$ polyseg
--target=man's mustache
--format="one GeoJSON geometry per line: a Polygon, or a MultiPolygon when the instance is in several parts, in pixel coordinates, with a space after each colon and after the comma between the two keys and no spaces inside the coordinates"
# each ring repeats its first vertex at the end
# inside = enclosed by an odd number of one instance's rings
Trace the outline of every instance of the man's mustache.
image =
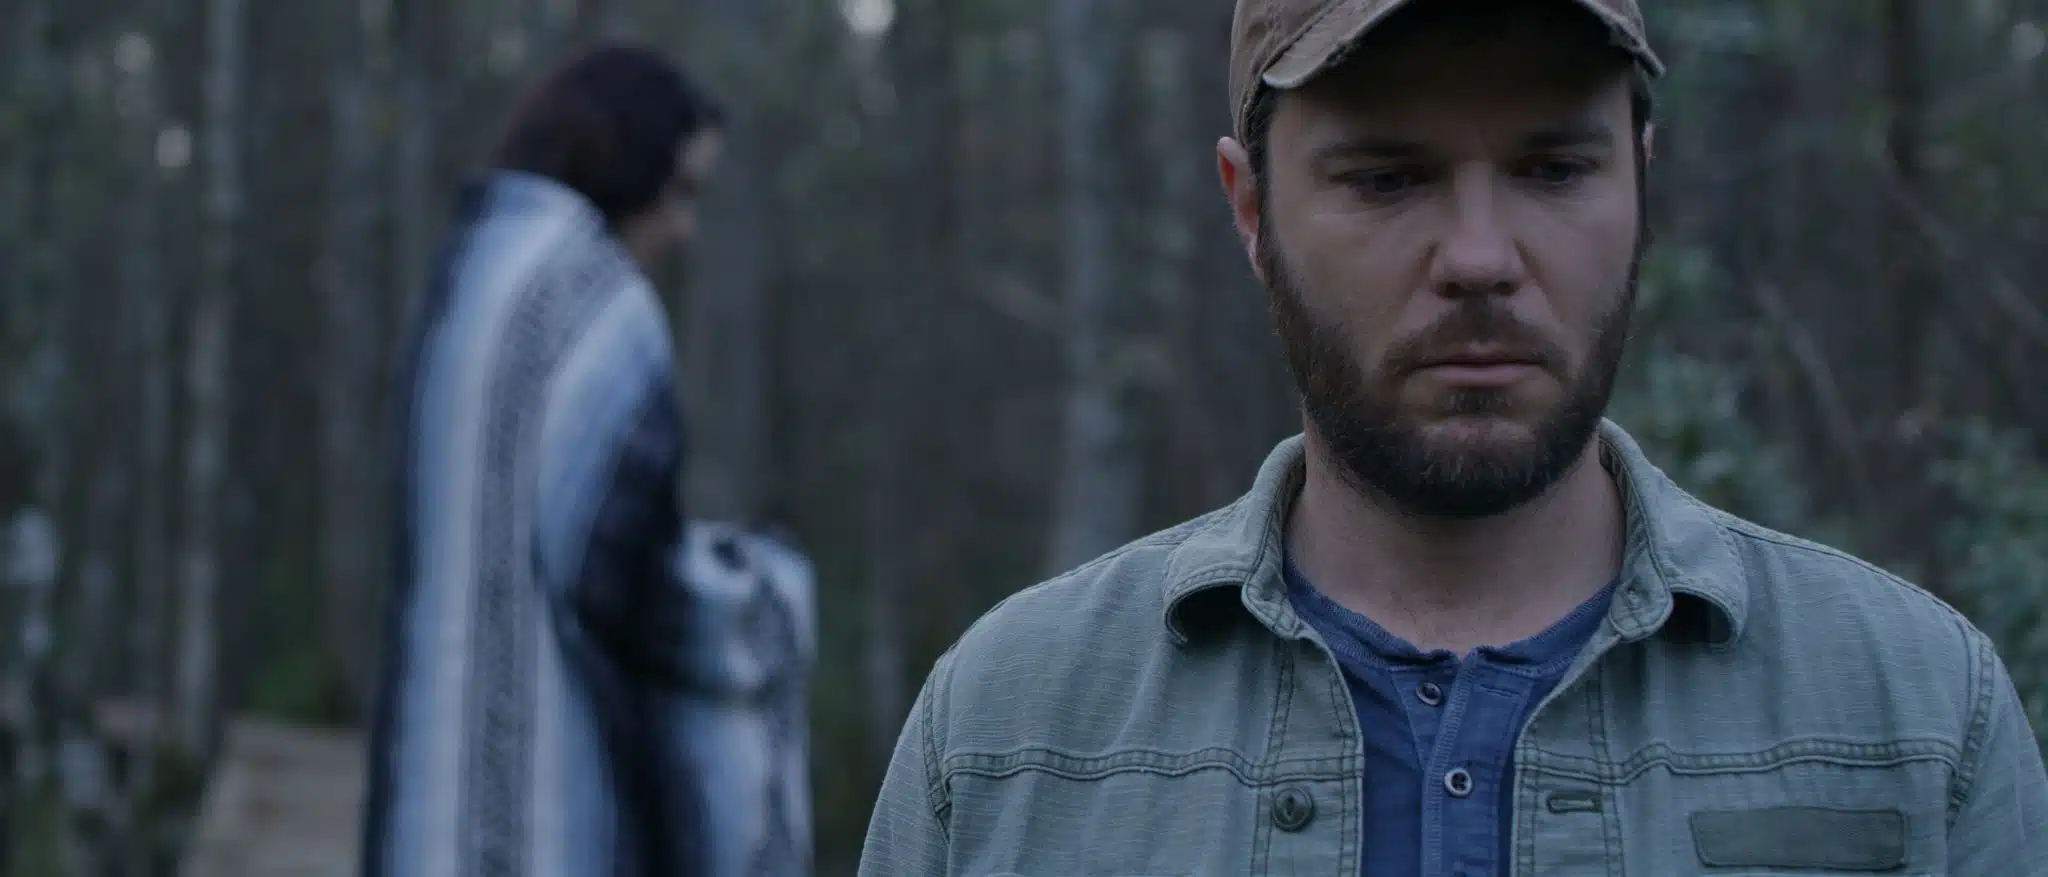
{"type": "Polygon", "coordinates": [[[1540,331],[1515,317],[1508,309],[1492,301],[1476,300],[1464,304],[1423,330],[1395,345],[1383,361],[1387,374],[1398,376],[1409,374],[1476,348],[1484,348],[1488,356],[1534,364],[1554,374],[1564,375],[1570,361],[1567,352],[1540,331]]]}

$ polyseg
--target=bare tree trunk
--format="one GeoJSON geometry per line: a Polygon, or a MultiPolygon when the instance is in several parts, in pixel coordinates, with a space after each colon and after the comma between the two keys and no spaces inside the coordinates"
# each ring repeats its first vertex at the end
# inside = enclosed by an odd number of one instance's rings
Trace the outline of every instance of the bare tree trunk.
{"type": "MultiPolygon", "coordinates": [[[[156,164],[155,132],[161,118],[157,107],[159,67],[148,71],[146,102],[139,126],[147,135],[137,137],[139,174],[130,201],[126,257],[131,270],[126,311],[136,333],[134,374],[138,383],[135,437],[135,506],[132,519],[130,610],[125,628],[132,639],[127,652],[142,672],[136,674],[137,698],[147,716],[161,717],[169,711],[161,673],[150,669],[169,665],[168,609],[176,582],[171,570],[171,418],[177,368],[172,347],[172,285],[163,282],[160,172],[156,164]]],[[[120,847],[125,874],[142,876],[156,850],[146,806],[156,796],[157,741],[150,739],[135,748],[128,786],[120,847]]]]}
{"type": "Polygon", "coordinates": [[[34,44],[22,61],[31,95],[29,106],[29,148],[23,150],[27,169],[26,230],[38,244],[26,248],[24,297],[36,311],[36,332],[28,377],[39,384],[34,395],[39,403],[31,419],[38,431],[41,464],[34,494],[58,522],[69,520],[63,513],[65,493],[69,488],[70,446],[66,428],[71,363],[66,348],[74,295],[57,288],[62,250],[56,189],[65,120],[58,15],[67,10],[43,0],[27,5],[24,37],[34,44]]]}
{"type": "Polygon", "coordinates": [[[56,311],[61,307],[59,292],[52,289],[60,247],[55,238],[53,173],[57,162],[62,111],[53,0],[23,0],[8,25],[9,103],[24,108],[23,123],[10,133],[6,163],[8,197],[0,200],[8,210],[8,224],[0,228],[11,236],[10,258],[0,260],[8,285],[0,305],[0,354],[27,356],[27,361],[6,362],[5,383],[0,383],[0,416],[16,419],[43,466],[27,474],[23,496],[3,498],[39,503],[50,503],[56,487],[47,455],[56,450],[48,421],[54,409],[55,389],[41,384],[51,376],[56,311]]]}
{"type": "MultiPolygon", "coordinates": [[[[1907,204],[1892,198],[1883,261],[1890,312],[1895,346],[1891,358],[1896,367],[1887,396],[1908,407],[1925,398],[1926,359],[1930,343],[1929,319],[1935,316],[1934,293],[1927,277],[1928,253],[1907,204]]],[[[1886,103],[1889,113],[1885,141],[1893,175],[1909,197],[1919,198],[1924,174],[1926,138],[1924,120],[1927,104],[1926,66],[1922,17],[1918,0],[1885,0],[1886,103]]]]}
{"type": "Polygon", "coordinates": [[[66,440],[81,476],[75,485],[74,543],[68,580],[55,606],[56,653],[49,700],[51,737],[61,815],[59,845],[67,874],[100,875],[123,856],[126,809],[110,775],[110,753],[100,734],[96,708],[108,692],[112,668],[123,664],[122,612],[117,593],[131,549],[130,534],[145,523],[137,513],[138,424],[145,381],[137,379],[151,327],[136,325],[125,303],[159,299],[163,289],[159,274],[151,144],[155,117],[154,45],[149,40],[154,11],[147,8],[122,17],[135,26],[114,41],[115,98],[123,109],[117,142],[134,145],[106,154],[110,179],[129,194],[115,226],[124,245],[109,257],[115,260],[113,284],[71,285],[66,295],[81,312],[128,317],[75,321],[63,341],[71,350],[103,352],[79,361],[76,379],[66,394],[78,409],[95,412],[90,422],[69,419],[66,440]]]}
{"type": "Polygon", "coordinates": [[[609,0],[577,0],[572,20],[569,27],[570,40],[577,43],[585,43],[608,35],[620,24],[616,20],[616,12],[609,0]]]}
{"type": "Polygon", "coordinates": [[[449,32],[452,3],[446,0],[394,0],[393,18],[396,35],[396,125],[390,200],[392,212],[394,294],[391,299],[394,318],[387,327],[387,337],[398,337],[427,280],[447,201],[436,160],[440,147],[440,127],[448,69],[449,32]]]}
{"type": "Polygon", "coordinates": [[[1111,99],[1116,45],[1111,4],[1100,0],[1056,0],[1052,5],[1052,41],[1060,95],[1061,219],[1064,244],[1067,381],[1063,448],[1047,564],[1051,574],[1070,569],[1135,536],[1141,477],[1141,459],[1126,397],[1130,377],[1123,367],[1113,288],[1117,281],[1111,209],[1113,163],[1108,155],[1114,121],[1111,99]]]}
{"type": "Polygon", "coordinates": [[[1145,213],[1148,298],[1160,317],[1169,358],[1163,383],[1175,436],[1192,447],[1192,468],[1202,506],[1219,503],[1233,492],[1234,474],[1218,435],[1214,389],[1201,380],[1197,366],[1201,342],[1197,312],[1201,301],[1193,270],[1197,229],[1193,220],[1205,203],[1200,171],[1207,155],[1188,106],[1190,57],[1187,32],[1176,26],[1163,26],[1146,35],[1140,56],[1146,123],[1146,153],[1155,157],[1149,209],[1145,213]]]}
{"type": "MultiPolygon", "coordinates": [[[[686,299],[685,387],[694,413],[691,424],[694,455],[689,466],[691,509],[695,515],[745,520],[761,515],[769,488],[768,456],[770,428],[770,283],[767,244],[771,179],[765,165],[761,116],[736,101],[736,114],[728,123],[721,165],[703,206],[704,223],[686,299]]],[[[713,0],[706,4],[725,46],[716,57],[732,82],[753,83],[770,74],[762,61],[770,44],[768,5],[755,0],[713,0]]]]}
{"type": "MultiPolygon", "coordinates": [[[[395,117],[387,207],[391,212],[390,277],[376,382],[368,397],[380,423],[389,426],[390,404],[384,390],[391,386],[397,351],[392,341],[406,336],[428,283],[449,211],[450,192],[441,177],[439,157],[442,146],[442,118],[447,102],[452,3],[445,0],[393,0],[391,20],[394,64],[392,87],[395,117]]],[[[387,578],[381,578],[364,594],[361,608],[373,646],[385,643],[390,590],[387,578]]],[[[388,576],[390,526],[381,526],[377,569],[388,576]]],[[[377,432],[369,445],[378,455],[388,454],[392,444],[388,428],[377,432]]],[[[371,653],[368,680],[377,679],[384,654],[371,653]]],[[[387,468],[377,470],[376,483],[387,492],[392,481],[387,468]]],[[[381,492],[377,511],[389,516],[391,496],[381,492]]],[[[383,468],[394,463],[379,455],[383,468]]]]}
{"type": "Polygon", "coordinates": [[[562,50],[567,34],[568,21],[563,8],[564,3],[574,0],[525,0],[526,22],[526,33],[529,51],[525,54],[529,62],[542,65],[551,64],[562,50]]]}
{"type": "Polygon", "coordinates": [[[371,595],[381,583],[382,529],[378,527],[377,424],[381,419],[375,403],[380,343],[374,283],[375,141],[370,118],[373,87],[368,58],[370,47],[358,0],[329,0],[334,13],[328,32],[332,48],[329,89],[331,132],[321,294],[325,347],[321,360],[320,497],[320,557],[329,655],[339,666],[353,709],[367,704],[373,682],[371,595]]]}
{"type": "MultiPolygon", "coordinates": [[[[21,537],[16,512],[41,514],[43,521],[62,520],[52,508],[64,481],[55,367],[60,353],[62,292],[53,288],[59,247],[54,224],[54,180],[60,112],[55,17],[58,10],[50,0],[26,0],[17,11],[11,61],[18,95],[28,112],[28,132],[8,161],[18,223],[13,231],[21,236],[21,255],[10,278],[0,353],[29,356],[27,363],[11,362],[1,403],[28,403],[20,410],[9,404],[0,411],[19,431],[30,463],[11,461],[19,473],[20,509],[0,505],[0,549],[11,554],[26,547],[12,542],[21,537]]],[[[44,628],[56,569],[50,569],[28,581],[0,581],[0,652],[0,771],[0,854],[0,870],[4,870],[16,836],[15,814],[30,814],[44,788],[34,766],[48,758],[49,719],[41,676],[47,648],[29,634],[44,628]]]]}
{"type": "Polygon", "coordinates": [[[221,558],[221,525],[227,482],[223,469],[230,408],[228,363],[243,200],[240,154],[245,7],[243,0],[205,0],[206,55],[202,97],[202,143],[206,182],[200,276],[190,314],[186,372],[187,429],[182,515],[183,533],[176,683],[176,735],[186,757],[202,762],[211,756],[219,716],[217,637],[221,558]]]}
{"type": "Polygon", "coordinates": [[[131,502],[132,481],[122,447],[116,442],[99,442],[85,495],[71,591],[60,610],[60,658],[54,670],[54,746],[62,804],[64,857],[70,874],[100,875],[118,852],[108,831],[116,808],[107,779],[110,762],[94,722],[94,706],[103,694],[101,674],[112,651],[105,646],[116,628],[113,595],[119,571],[123,512],[131,502]]]}
{"type": "Polygon", "coordinates": [[[909,515],[916,506],[917,483],[912,475],[917,397],[925,371],[919,344],[905,341],[904,330],[945,297],[957,280],[954,193],[956,178],[952,142],[957,102],[953,49],[956,11],[950,0],[917,0],[903,4],[888,40],[882,73],[893,81],[896,149],[892,172],[900,194],[891,281],[871,298],[867,439],[869,480],[865,502],[864,637],[862,644],[862,676],[869,752],[885,763],[904,720],[915,685],[907,657],[913,626],[910,605],[915,583],[918,536],[909,515]]]}
{"type": "Polygon", "coordinates": [[[1875,311],[1887,315],[1893,371],[1875,382],[1884,401],[1880,409],[1885,483],[1890,486],[1892,506],[1878,514],[1888,525],[1891,545],[1917,547],[1916,554],[1891,561],[1916,564],[1906,572],[1937,592],[1943,587],[1941,540],[1921,538],[1931,524],[1943,520],[1940,497],[1927,477],[1928,437],[1921,432],[1944,419],[1935,412],[1939,340],[1947,326],[1939,307],[1937,283],[1931,274],[1933,252],[1922,234],[1913,206],[1934,203],[1924,198],[1928,61],[1919,0],[1887,0],[1885,8],[1885,97],[1888,113],[1886,144],[1896,189],[1888,204],[1882,267],[1888,305],[1875,311]]]}

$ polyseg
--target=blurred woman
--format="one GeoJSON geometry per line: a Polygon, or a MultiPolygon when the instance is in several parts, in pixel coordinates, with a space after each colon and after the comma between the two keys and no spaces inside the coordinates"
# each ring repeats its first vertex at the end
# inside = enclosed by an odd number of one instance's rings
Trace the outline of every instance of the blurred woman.
{"type": "Polygon", "coordinates": [[[489,171],[466,190],[406,354],[399,397],[397,581],[385,674],[372,737],[363,870],[374,877],[522,877],[526,875],[796,875],[808,871],[811,845],[802,695],[814,645],[810,567],[796,550],[736,528],[687,521],[678,493],[685,446],[667,318],[644,269],[696,232],[696,196],[717,163],[721,109],[683,73],[647,48],[608,44],[578,55],[539,82],[517,107],[489,171]]]}

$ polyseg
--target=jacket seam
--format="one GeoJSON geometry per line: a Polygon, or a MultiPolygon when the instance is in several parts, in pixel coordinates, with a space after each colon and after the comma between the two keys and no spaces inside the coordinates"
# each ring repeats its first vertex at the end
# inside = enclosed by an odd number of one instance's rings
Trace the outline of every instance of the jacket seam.
{"type": "MultiPolygon", "coordinates": [[[[1365,805],[1364,784],[1364,758],[1361,745],[1345,756],[1343,811],[1346,826],[1362,825],[1365,805]]],[[[1345,831],[1340,837],[1340,874],[1361,873],[1364,853],[1361,832],[1345,831]]]]}
{"type": "Polygon", "coordinates": [[[1712,775],[1766,772],[1801,763],[1831,763],[1849,767],[1886,767],[1921,761],[1935,761],[1954,767],[1959,756],[1954,742],[1940,739],[1916,738],[1891,743],[1867,744],[1817,739],[1795,740],[1757,752],[1737,754],[1707,754],[1678,752],[1664,743],[1642,748],[1620,763],[1547,751],[1531,745],[1527,768],[1552,775],[1603,783],[1624,784],[1657,767],[1682,775],[1712,775]]]}
{"type": "Polygon", "coordinates": [[[1082,580],[1099,568],[1138,551],[1169,546],[1175,547],[1187,541],[1189,525],[1184,525],[1155,533],[1126,544],[1071,570],[1022,589],[999,601],[987,610],[958,637],[956,643],[966,640],[1009,603],[1037,592],[1082,580]]]}
{"type": "Polygon", "coordinates": [[[1192,752],[1170,752],[1152,749],[1127,749],[1108,756],[1081,756],[1039,746],[1000,753],[955,754],[948,757],[942,781],[949,783],[953,777],[966,776],[999,779],[1027,772],[1046,773],[1072,780],[1097,780],[1125,773],[1143,773],[1173,777],[1213,770],[1226,771],[1248,787],[1261,788],[1287,783],[1343,779],[1351,768],[1348,755],[1311,756],[1256,762],[1233,750],[1219,748],[1192,752]]]}
{"type": "MultiPolygon", "coordinates": [[[[1297,671],[1293,657],[1287,650],[1293,642],[1275,637],[1270,647],[1273,651],[1276,679],[1273,708],[1269,721],[1266,755],[1256,768],[1262,772],[1277,770],[1279,754],[1284,751],[1287,727],[1292,708],[1292,697],[1297,671]]],[[[1270,873],[1272,841],[1271,833],[1273,800],[1268,796],[1258,795],[1258,808],[1269,811],[1263,814],[1255,813],[1255,817],[1265,815],[1255,830],[1255,860],[1258,864],[1258,873],[1270,873]]]]}
{"type": "MultiPolygon", "coordinates": [[[[1589,677],[1588,708],[1588,720],[1590,736],[1597,751],[1606,752],[1610,737],[1609,732],[1608,698],[1613,662],[1600,660],[1589,677]]],[[[1618,800],[1614,805],[1603,807],[1602,819],[1603,839],[1610,877],[1628,874],[1625,860],[1625,850],[1621,837],[1620,808],[1618,800]]],[[[1533,815],[1536,802],[1532,799],[1528,804],[1533,815]]],[[[1532,847],[1532,868],[1534,867],[1532,847]]]]}
{"type": "Polygon", "coordinates": [[[1269,724],[1269,762],[1277,760],[1277,754],[1284,750],[1287,731],[1292,709],[1292,696],[1299,672],[1293,655],[1287,651],[1292,641],[1276,638],[1272,647],[1275,652],[1277,676],[1274,711],[1269,724]]]}
{"type": "Polygon", "coordinates": [[[1951,831],[1972,794],[1981,763],[1984,746],[1992,726],[1993,692],[1991,667],[1996,654],[1987,654],[1991,647],[1988,638],[1979,635],[1970,637],[1975,647],[1969,650],[1969,683],[1972,701],[1971,716],[1959,761],[1952,778],[1946,827],[1951,831]]]}
{"type": "Polygon", "coordinates": [[[1833,764],[1840,767],[1874,769],[1897,767],[1918,762],[1937,762],[1953,768],[1954,761],[1939,754],[1915,754],[1887,760],[1876,761],[1820,755],[1788,759],[1756,768],[1691,769],[1674,766],[1670,761],[1660,760],[1644,764],[1627,771],[1589,771],[1553,765],[1527,765],[1526,769],[1549,776],[1607,786],[1624,786],[1656,768],[1663,768],[1677,776],[1723,776],[1741,774],[1765,773],[1803,763],[1833,764]]]}
{"type": "MultiPolygon", "coordinates": [[[[947,777],[968,776],[995,780],[1006,779],[1028,773],[1046,774],[1076,782],[1092,782],[1127,774],[1147,774],[1168,778],[1178,778],[1204,772],[1219,771],[1231,775],[1241,786],[1255,790],[1268,789],[1285,784],[1331,782],[1341,781],[1349,777],[1349,771],[1341,766],[1312,771],[1262,776],[1247,774],[1234,765],[1220,761],[1192,764],[1177,768],[1142,766],[1122,766],[1098,772],[1077,772],[1039,763],[1023,763],[999,770],[972,768],[961,768],[951,771],[947,777]]],[[[1341,757],[1333,757],[1324,761],[1342,761],[1341,757]]]]}
{"type": "Polygon", "coordinates": [[[1930,607],[1939,610],[1944,617],[1964,625],[1966,643],[1970,638],[1967,633],[1969,621],[1959,611],[1926,589],[1893,573],[1856,556],[1834,548],[1797,537],[1763,528],[1708,506],[1703,506],[1718,519],[1724,532],[1746,539],[1813,554],[1848,563],[1879,580],[1918,598],[1930,607]]]}
{"type": "Polygon", "coordinates": [[[1241,765],[1247,770],[1259,770],[1268,765],[1277,766],[1338,760],[1346,756],[1341,753],[1335,754],[1254,760],[1232,747],[1213,746],[1196,749],[1172,749],[1143,745],[1121,746],[1101,752],[1082,752],[1048,745],[1023,745],[1004,749],[971,749],[952,752],[944,757],[941,769],[945,774],[974,769],[976,765],[1025,760],[1047,760],[1081,764],[1112,765],[1133,760],[1200,762],[1222,759],[1241,765]]]}
{"type": "MultiPolygon", "coordinates": [[[[950,795],[945,776],[941,771],[930,695],[944,687],[936,684],[924,697],[919,697],[917,709],[921,740],[921,754],[925,776],[927,804],[941,837],[950,840],[947,815],[950,810],[950,795]]],[[[934,671],[935,678],[943,682],[949,668],[950,653],[941,656],[939,664],[934,671]]]]}

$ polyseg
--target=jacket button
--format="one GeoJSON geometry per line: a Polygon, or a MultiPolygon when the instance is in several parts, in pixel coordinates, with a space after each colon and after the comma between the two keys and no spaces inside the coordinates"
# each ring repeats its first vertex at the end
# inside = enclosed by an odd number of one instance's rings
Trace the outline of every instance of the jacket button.
{"type": "Polygon", "coordinates": [[[1272,818],[1276,827],[1286,832],[1298,832],[1310,823],[1314,815],[1314,799],[1304,787],[1291,786],[1281,790],[1276,797],[1273,806],[1272,818]]]}

